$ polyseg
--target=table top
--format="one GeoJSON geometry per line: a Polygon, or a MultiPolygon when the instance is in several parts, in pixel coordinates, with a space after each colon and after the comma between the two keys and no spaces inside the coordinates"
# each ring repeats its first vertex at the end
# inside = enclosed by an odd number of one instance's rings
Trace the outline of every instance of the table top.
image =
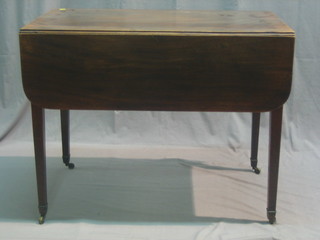
{"type": "Polygon", "coordinates": [[[32,103],[45,108],[62,109],[144,110],[175,111],[246,111],[259,112],[272,110],[282,105],[288,98],[291,88],[294,45],[294,31],[271,12],[234,11],[193,11],[171,10],[125,10],[103,9],[57,9],[49,12],[22,28],[20,34],[20,45],[23,86],[27,97],[32,103]]]}
{"type": "Polygon", "coordinates": [[[270,12],[244,11],[204,11],[194,10],[190,11],[184,10],[135,10],[113,9],[55,9],[40,17],[31,23],[21,28],[21,32],[40,31],[65,31],[122,32],[152,32],[160,34],[168,33],[219,34],[233,34],[237,33],[243,35],[253,34],[256,35],[287,35],[291,36],[295,33],[291,28],[284,23],[274,14],[270,12]]]}

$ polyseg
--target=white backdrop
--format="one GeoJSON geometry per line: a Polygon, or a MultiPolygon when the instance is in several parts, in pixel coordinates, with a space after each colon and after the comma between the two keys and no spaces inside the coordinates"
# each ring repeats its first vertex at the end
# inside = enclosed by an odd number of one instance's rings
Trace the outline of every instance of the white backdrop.
{"type": "MultiPolygon", "coordinates": [[[[10,130],[12,125],[24,115],[21,110],[25,108],[26,100],[22,89],[19,58],[18,29],[49,9],[62,7],[71,8],[141,8],[164,9],[200,9],[263,10],[272,11],[277,14],[295,30],[297,35],[293,86],[291,95],[285,108],[284,123],[284,146],[292,150],[314,150],[319,142],[320,130],[318,123],[320,109],[318,105],[320,84],[318,80],[320,51],[318,47],[320,42],[319,33],[319,20],[320,2],[316,0],[252,0],[212,1],[204,0],[196,1],[186,0],[144,1],[140,0],[114,1],[98,0],[92,1],[76,0],[0,0],[0,96],[0,140],[10,130]]],[[[210,113],[201,113],[129,112],[72,112],[72,137],[74,142],[80,142],[95,141],[110,144],[169,145],[195,146],[216,144],[222,146],[228,145],[234,148],[243,147],[249,147],[250,121],[250,114],[210,113]]],[[[47,123],[48,131],[48,140],[59,141],[58,124],[47,123]]],[[[29,128],[10,137],[11,140],[31,141],[29,128]]],[[[57,112],[48,112],[48,121],[59,117],[57,112]]],[[[267,114],[263,115],[262,128],[267,128],[267,114]]],[[[263,141],[262,147],[266,145],[263,141]]]]}
{"type": "MultiPolygon", "coordinates": [[[[287,174],[283,169],[283,187],[284,199],[291,203],[296,212],[283,205],[283,219],[291,223],[272,227],[263,225],[249,225],[245,222],[231,222],[234,232],[225,231],[230,221],[208,219],[209,225],[200,225],[199,219],[178,217],[178,221],[196,222],[188,233],[186,226],[166,224],[159,226],[155,224],[151,229],[143,227],[129,217],[125,222],[127,233],[112,239],[219,239],[275,239],[298,239],[306,234],[311,239],[320,239],[320,231],[307,228],[320,223],[317,217],[320,213],[315,204],[320,201],[319,173],[320,169],[318,148],[320,132],[319,122],[320,112],[319,103],[320,77],[320,0],[314,0],[148,0],[90,0],[0,0],[0,159],[1,183],[8,182],[12,171],[16,174],[31,178],[29,187],[34,189],[32,157],[32,138],[30,108],[22,90],[19,56],[18,32],[21,27],[40,15],[54,8],[117,8],[140,9],[183,9],[254,10],[273,11],[296,31],[296,45],[293,86],[291,95],[285,107],[284,115],[282,148],[284,169],[291,169],[287,174]],[[241,227],[259,234],[251,238],[240,232],[241,227]],[[145,230],[145,235],[134,234],[142,228],[145,230]],[[306,221],[291,221],[295,216],[306,221]],[[309,218],[305,216],[307,211],[309,218]],[[174,238],[173,232],[177,233],[174,238]]],[[[194,160],[193,164],[203,161],[212,164],[217,164],[209,157],[215,154],[222,158],[240,159],[238,167],[246,167],[250,140],[251,115],[247,113],[202,113],[102,111],[71,111],[71,140],[74,146],[72,154],[76,157],[113,157],[122,159],[125,165],[130,158],[145,159],[137,163],[144,165],[146,159],[180,158],[186,160],[194,160]]],[[[1,198],[4,207],[0,211],[0,239],[22,239],[23,235],[13,231],[16,235],[1,230],[31,227],[30,236],[37,231],[29,218],[34,218],[37,214],[34,210],[20,217],[8,212],[15,207],[6,191],[10,192],[7,187],[0,183],[1,198]]],[[[72,221],[65,223],[79,235],[64,235],[62,231],[55,237],[60,240],[67,236],[71,239],[91,239],[82,237],[80,233],[97,232],[94,239],[110,235],[99,228],[105,223],[84,225],[79,219],[86,219],[86,214],[76,214],[79,209],[75,209],[76,222],[72,221]]],[[[60,156],[59,145],[55,144],[60,141],[59,116],[58,111],[48,110],[47,115],[47,126],[48,154],[53,157],[60,156]]],[[[260,148],[265,155],[267,147],[268,114],[264,113],[262,117],[261,128],[260,148]]],[[[56,174],[62,166],[49,162],[48,167],[56,174]]],[[[57,208],[58,214],[50,213],[54,220],[67,219],[57,208]]],[[[46,230],[51,233],[61,226],[57,221],[46,230]]],[[[33,190],[25,196],[30,197],[30,209],[34,208],[33,190]]],[[[122,168],[110,158],[108,164],[116,168],[122,168]]],[[[123,223],[109,231],[124,231],[121,227],[123,223]]],[[[263,173],[260,180],[254,179],[265,186],[263,173]]],[[[51,174],[52,179],[68,176],[51,174]]],[[[195,176],[205,179],[207,177],[196,172],[195,176]]],[[[173,216],[169,215],[165,218],[155,219],[166,221],[173,216]]],[[[215,186],[223,192],[225,188],[223,183],[221,187],[215,186]]],[[[255,219],[255,214],[243,215],[255,219]]],[[[57,182],[52,194],[57,192],[57,182]]],[[[238,180],[231,187],[237,188],[238,180]]],[[[19,208],[23,208],[23,202],[19,202],[19,208]]],[[[232,204],[237,205],[237,201],[230,200],[232,204]]],[[[179,160],[172,160],[180,166],[179,160]]],[[[259,163],[266,168],[266,162],[259,163]]],[[[131,171],[128,167],[123,173],[131,171]]],[[[37,239],[56,239],[45,237],[37,239]]],[[[218,163],[226,164],[227,160],[218,163]]],[[[100,181],[106,176],[102,174],[100,181]]],[[[231,179],[235,176],[231,175],[227,179],[231,179]]],[[[259,201],[264,201],[264,196],[259,201]]],[[[22,182],[26,180],[20,177],[22,182]]]]}

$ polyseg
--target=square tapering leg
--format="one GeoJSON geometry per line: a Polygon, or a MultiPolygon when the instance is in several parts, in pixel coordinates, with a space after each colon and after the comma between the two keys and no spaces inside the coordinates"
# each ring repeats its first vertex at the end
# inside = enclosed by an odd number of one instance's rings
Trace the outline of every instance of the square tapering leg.
{"type": "Polygon", "coordinates": [[[63,158],[63,162],[69,169],[73,169],[74,168],[74,164],[72,163],[70,163],[70,115],[69,110],[60,110],[61,123],[61,127],[62,145],[62,149],[63,153],[62,158],[63,158]]]}
{"type": "Polygon", "coordinates": [[[276,208],[277,194],[278,182],[279,164],[280,152],[281,140],[282,120],[283,108],[282,105],[279,109],[273,110],[270,114],[270,120],[269,153],[269,160],[268,183],[268,196],[267,215],[270,223],[273,224],[276,220],[276,208]]]}
{"type": "Polygon", "coordinates": [[[41,225],[44,221],[47,211],[48,207],[47,200],[47,192],[46,169],[46,164],[45,141],[45,116],[44,109],[32,104],[32,121],[33,125],[34,147],[35,154],[36,176],[37,180],[38,200],[38,204],[40,215],[39,222],[41,225]]]}
{"type": "Polygon", "coordinates": [[[251,166],[253,170],[256,174],[260,174],[260,170],[257,166],[258,160],[258,153],[259,137],[260,119],[260,113],[252,113],[252,126],[251,145],[251,159],[250,157],[251,162],[251,166]]]}

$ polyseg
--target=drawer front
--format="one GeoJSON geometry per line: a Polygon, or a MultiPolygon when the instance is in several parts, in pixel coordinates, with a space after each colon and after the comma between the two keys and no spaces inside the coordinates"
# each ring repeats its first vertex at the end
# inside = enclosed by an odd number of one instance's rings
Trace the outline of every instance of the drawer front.
{"type": "Polygon", "coordinates": [[[141,110],[188,111],[268,111],[276,108],[284,103],[288,98],[291,86],[294,43],[294,37],[249,36],[197,34],[183,35],[162,35],[142,33],[133,35],[123,33],[111,34],[93,33],[53,34],[33,34],[20,34],[21,57],[23,84],[26,95],[32,103],[46,108],[63,109],[141,110]]]}

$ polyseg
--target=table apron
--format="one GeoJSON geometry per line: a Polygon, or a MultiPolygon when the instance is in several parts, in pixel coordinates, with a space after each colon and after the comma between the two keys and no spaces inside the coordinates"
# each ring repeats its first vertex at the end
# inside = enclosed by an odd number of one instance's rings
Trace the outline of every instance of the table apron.
{"type": "Polygon", "coordinates": [[[201,35],[203,36],[181,35],[155,35],[95,34],[85,33],[80,35],[72,34],[34,34],[20,34],[23,84],[26,95],[32,103],[44,108],[63,109],[141,110],[182,111],[242,111],[255,112],[270,111],[282,105],[288,98],[291,87],[294,37],[236,36],[201,35]]]}

